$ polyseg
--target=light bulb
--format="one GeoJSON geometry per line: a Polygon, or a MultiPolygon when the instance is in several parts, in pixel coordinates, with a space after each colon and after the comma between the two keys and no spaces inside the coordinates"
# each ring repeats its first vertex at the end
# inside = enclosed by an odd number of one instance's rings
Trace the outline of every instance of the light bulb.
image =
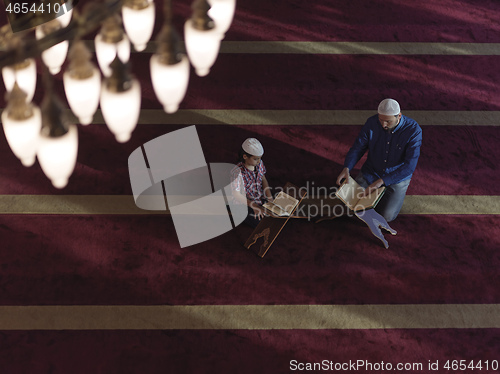
{"type": "Polygon", "coordinates": [[[198,76],[206,76],[210,71],[210,69],[215,62],[217,58],[220,46],[220,34],[216,28],[205,30],[200,30],[194,27],[192,20],[187,20],[184,27],[184,31],[186,47],[187,52],[190,60],[195,69],[198,76]]]}
{"type": "Polygon", "coordinates": [[[26,94],[27,96],[27,102],[31,102],[33,98],[36,87],[37,77],[36,64],[34,59],[30,58],[21,63],[15,65],[7,66],[2,69],[2,74],[6,90],[10,92],[14,86],[15,81],[26,94]]]}
{"type": "Polygon", "coordinates": [[[30,166],[34,164],[38,141],[39,136],[42,124],[40,109],[34,104],[26,102],[27,96],[16,83],[13,89],[8,96],[8,103],[7,108],[3,111],[1,116],[4,132],[9,145],[14,154],[19,158],[24,166],[30,166]]]}
{"type": "Polygon", "coordinates": [[[126,32],[136,51],[143,51],[146,47],[152,35],[155,22],[155,7],[154,3],[147,0],[143,2],[136,2],[131,4],[127,2],[123,5],[122,10],[123,25],[126,32]]]}
{"type": "Polygon", "coordinates": [[[128,91],[122,92],[113,92],[103,85],[101,91],[101,99],[100,99],[102,114],[107,125],[110,130],[115,136],[117,141],[121,143],[127,142],[130,138],[132,132],[135,128],[139,118],[141,98],[140,85],[138,81],[134,78],[128,91]]]}
{"type": "Polygon", "coordinates": [[[70,62],[69,67],[63,75],[64,88],[68,102],[74,114],[78,117],[81,124],[85,125],[90,124],[99,104],[99,100],[101,83],[101,76],[99,71],[91,61],[91,55],[83,42],[79,41],[73,44],[69,54],[69,58],[70,62]]]}
{"type": "Polygon", "coordinates": [[[42,133],[39,140],[39,144],[37,152],[37,157],[44,173],[51,181],[54,187],[58,188],[62,188],[66,186],[69,178],[73,171],[76,164],[78,145],[78,135],[76,125],[70,124],[67,133],[61,136],[56,137],[52,137],[42,133]]]}
{"type": "Polygon", "coordinates": [[[101,88],[101,96],[100,101],[102,114],[107,125],[110,130],[115,136],[118,142],[125,142],[129,140],[132,132],[135,128],[137,124],[139,116],[141,103],[141,94],[139,81],[129,74],[128,67],[117,56],[110,66],[112,70],[111,76],[105,79],[101,88]]]}
{"type": "Polygon", "coordinates": [[[127,36],[125,34],[122,40],[117,43],[113,43],[105,42],[101,34],[98,34],[95,39],[95,44],[96,54],[99,66],[102,72],[105,77],[109,77],[111,74],[111,70],[109,66],[116,56],[117,56],[125,63],[129,61],[130,55],[130,42],[127,36]]]}
{"type": "Polygon", "coordinates": [[[110,65],[117,56],[124,63],[128,63],[130,56],[130,42],[122,27],[121,17],[116,14],[109,17],[104,21],[100,31],[96,36],[95,41],[95,46],[96,54],[99,66],[104,76],[108,78],[111,74],[111,70],[110,65]]]}
{"type": "Polygon", "coordinates": [[[180,103],[183,99],[186,93],[189,79],[189,70],[190,66],[187,56],[183,55],[180,62],[170,65],[161,62],[159,56],[155,54],[151,57],[150,64],[151,77],[155,93],[158,99],[163,105],[165,112],[169,113],[173,113],[177,111],[180,103]]]}
{"type": "MultiPolygon", "coordinates": [[[[60,72],[62,66],[66,58],[69,46],[69,42],[65,40],[47,49],[42,52],[42,59],[45,65],[48,67],[51,74],[54,75],[60,72]]],[[[37,40],[41,39],[47,35],[51,32],[60,28],[60,25],[57,19],[56,19],[36,28],[35,32],[37,40]],[[48,26],[53,22],[57,22],[52,24],[58,26],[48,26]]]]}
{"type": "Polygon", "coordinates": [[[216,27],[221,36],[221,39],[224,39],[225,35],[231,24],[233,19],[236,5],[236,0],[207,0],[211,6],[210,11],[209,9],[208,14],[214,21],[216,27]]]}

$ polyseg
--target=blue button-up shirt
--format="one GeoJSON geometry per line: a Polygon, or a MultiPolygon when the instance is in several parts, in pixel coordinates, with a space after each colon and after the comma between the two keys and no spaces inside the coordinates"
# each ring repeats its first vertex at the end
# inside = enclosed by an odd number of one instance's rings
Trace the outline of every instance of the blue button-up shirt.
{"type": "Polygon", "coordinates": [[[420,153],[420,149],[422,142],[422,131],[417,122],[412,119],[402,115],[400,122],[393,130],[384,130],[378,119],[378,114],[369,118],[366,122],[348,153],[345,160],[344,166],[352,170],[356,164],[368,149],[367,161],[363,164],[361,171],[367,182],[371,184],[381,177],[386,185],[395,184],[411,178],[417,164],[420,153]]]}

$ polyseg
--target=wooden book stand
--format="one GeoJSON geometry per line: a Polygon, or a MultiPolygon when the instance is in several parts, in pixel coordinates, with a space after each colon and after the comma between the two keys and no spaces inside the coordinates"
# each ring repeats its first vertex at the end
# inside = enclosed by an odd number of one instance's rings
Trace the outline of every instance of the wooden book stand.
{"type": "Polygon", "coordinates": [[[299,202],[290,216],[281,217],[271,214],[261,219],[258,225],[254,230],[244,245],[245,248],[254,250],[260,257],[264,257],[268,250],[294,213],[300,206],[303,199],[306,195],[305,191],[290,183],[287,183],[283,189],[284,192],[298,200],[299,202]],[[262,238],[260,245],[256,245],[260,238],[262,238]]]}

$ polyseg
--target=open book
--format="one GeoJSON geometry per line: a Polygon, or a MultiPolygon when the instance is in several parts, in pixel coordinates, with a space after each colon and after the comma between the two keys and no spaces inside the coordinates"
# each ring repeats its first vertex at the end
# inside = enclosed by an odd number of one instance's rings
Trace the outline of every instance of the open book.
{"type": "Polygon", "coordinates": [[[300,201],[287,194],[282,191],[278,193],[273,202],[267,202],[262,206],[269,210],[275,214],[279,216],[289,216],[300,201]]]}
{"type": "Polygon", "coordinates": [[[385,191],[385,187],[373,191],[368,195],[364,198],[363,196],[365,189],[358,184],[353,178],[349,176],[349,179],[343,182],[339,189],[337,190],[336,195],[339,199],[351,209],[356,212],[368,209],[375,207],[382,197],[385,191]]]}

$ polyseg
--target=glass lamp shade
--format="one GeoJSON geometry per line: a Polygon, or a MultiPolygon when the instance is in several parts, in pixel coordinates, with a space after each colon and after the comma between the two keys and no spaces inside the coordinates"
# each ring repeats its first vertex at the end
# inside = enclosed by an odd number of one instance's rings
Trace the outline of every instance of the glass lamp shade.
{"type": "Polygon", "coordinates": [[[37,80],[37,76],[36,65],[35,60],[30,58],[26,62],[25,66],[21,68],[16,68],[13,66],[7,66],[2,69],[2,74],[6,90],[9,92],[11,91],[16,81],[21,89],[27,94],[27,102],[31,102],[34,95],[37,80]]]}
{"type": "Polygon", "coordinates": [[[58,188],[62,188],[66,186],[69,178],[73,171],[76,163],[78,147],[78,140],[77,125],[71,124],[67,133],[58,137],[51,137],[41,134],[39,139],[39,143],[37,151],[37,157],[44,173],[51,181],[54,187],[58,188]]]}
{"type": "Polygon", "coordinates": [[[133,44],[136,51],[143,51],[146,47],[148,42],[151,38],[155,22],[155,5],[151,2],[146,8],[137,10],[129,7],[125,4],[122,8],[122,16],[124,28],[126,33],[133,44]]]}
{"type": "Polygon", "coordinates": [[[63,28],[69,25],[70,21],[71,21],[73,12],[73,8],[72,7],[69,11],[65,12],[65,9],[67,9],[65,5],[62,5],[60,8],[60,12],[57,17],[58,20],[63,28]]]}
{"type": "Polygon", "coordinates": [[[109,77],[111,74],[110,63],[114,60],[117,55],[123,63],[128,62],[130,57],[130,42],[127,36],[124,34],[122,40],[116,44],[112,43],[105,42],[101,34],[98,34],[95,39],[95,46],[96,54],[99,66],[102,72],[105,77],[109,77]]]}
{"type": "Polygon", "coordinates": [[[214,20],[216,28],[220,34],[222,39],[223,39],[232,22],[234,15],[236,4],[236,0],[207,0],[211,6],[207,14],[214,20]]]}
{"type": "Polygon", "coordinates": [[[220,46],[220,34],[216,27],[208,30],[199,30],[194,27],[191,20],[187,20],[184,27],[184,32],[186,48],[191,64],[193,65],[198,76],[207,76],[212,66],[217,58],[220,46]]]}
{"type": "Polygon", "coordinates": [[[85,79],[78,79],[71,77],[71,74],[67,70],[63,75],[64,88],[69,105],[74,113],[78,118],[81,124],[86,125],[90,124],[99,104],[99,100],[101,88],[101,76],[98,69],[94,67],[92,76],[85,79]]]}
{"type": "Polygon", "coordinates": [[[150,64],[151,77],[155,93],[158,99],[163,105],[165,112],[170,113],[176,112],[181,101],[183,100],[186,93],[189,80],[189,70],[190,68],[189,61],[186,55],[183,55],[181,61],[175,64],[171,65],[161,63],[159,56],[155,54],[151,57],[150,64]]]}
{"type": "MultiPolygon", "coordinates": [[[[42,52],[41,56],[44,63],[49,69],[50,73],[53,75],[59,73],[67,55],[69,45],[69,41],[63,41],[53,46],[42,52]]],[[[37,27],[35,32],[37,40],[46,36],[43,31],[41,27],[37,27]]]]}
{"type": "Polygon", "coordinates": [[[140,85],[138,80],[133,79],[131,86],[127,91],[121,92],[113,92],[108,89],[105,84],[102,85],[100,102],[102,114],[107,126],[115,136],[118,142],[123,143],[129,140],[132,132],[136,127],[140,113],[141,97],[140,85]]]}
{"type": "Polygon", "coordinates": [[[4,110],[1,116],[5,136],[11,149],[17,158],[19,158],[24,166],[28,167],[34,165],[37,149],[38,141],[42,124],[41,117],[41,110],[35,106],[33,108],[33,114],[30,118],[23,120],[15,120],[9,117],[7,110],[4,110]]]}

